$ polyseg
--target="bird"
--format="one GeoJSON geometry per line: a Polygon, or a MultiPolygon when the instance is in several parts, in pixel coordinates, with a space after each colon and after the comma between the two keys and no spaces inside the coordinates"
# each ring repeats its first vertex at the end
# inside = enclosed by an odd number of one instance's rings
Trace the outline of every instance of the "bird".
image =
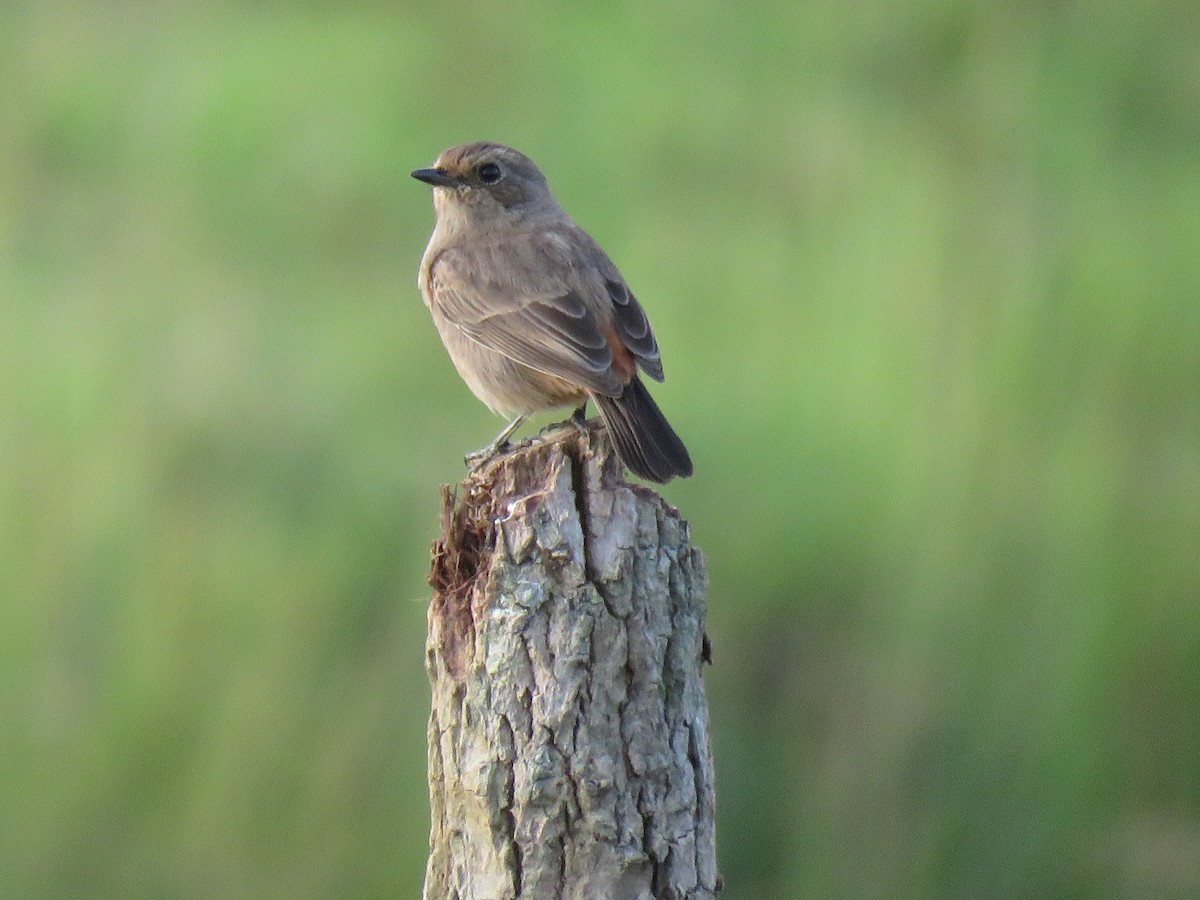
{"type": "Polygon", "coordinates": [[[488,447],[468,457],[468,462],[483,460],[497,453],[532,412],[573,406],[575,423],[583,423],[588,401],[594,402],[622,464],[637,476],[659,484],[694,473],[689,453],[645,387],[641,374],[662,383],[664,374],[658,343],[646,314],[614,263],[594,240],[560,207],[540,169],[523,153],[495,142],[476,142],[445,149],[431,167],[414,170],[411,176],[431,186],[437,221],[419,267],[418,287],[452,362],[472,393],[495,413],[515,417],[488,447]]]}

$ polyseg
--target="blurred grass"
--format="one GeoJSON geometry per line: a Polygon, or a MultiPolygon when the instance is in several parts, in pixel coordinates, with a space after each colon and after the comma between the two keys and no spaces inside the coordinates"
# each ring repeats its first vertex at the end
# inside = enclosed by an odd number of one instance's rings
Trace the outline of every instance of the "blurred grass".
{"type": "Polygon", "coordinates": [[[693,451],[698,475],[665,491],[691,521],[712,566],[710,695],[717,743],[722,867],[731,897],[966,897],[1177,898],[1200,896],[1200,309],[1195,259],[1200,240],[1200,11],[1185,3],[993,4],[919,0],[887,5],[491,5],[9,4],[0,17],[0,689],[0,895],[15,897],[413,897],[421,882],[427,823],[424,777],[424,575],[440,483],[459,479],[461,455],[499,427],[456,379],[415,291],[415,268],[433,219],[426,190],[406,176],[450,144],[484,137],[514,144],[541,162],[564,203],[616,258],[655,320],[670,377],[656,394],[693,451]]]}

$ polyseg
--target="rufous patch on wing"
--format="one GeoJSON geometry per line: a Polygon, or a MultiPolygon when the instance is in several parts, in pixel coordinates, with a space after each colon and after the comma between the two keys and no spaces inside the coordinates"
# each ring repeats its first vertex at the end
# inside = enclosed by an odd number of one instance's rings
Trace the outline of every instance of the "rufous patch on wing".
{"type": "Polygon", "coordinates": [[[626,346],[612,326],[603,326],[603,332],[611,351],[613,360],[612,367],[623,383],[628,383],[635,373],[636,369],[636,364],[634,356],[626,346]]]}

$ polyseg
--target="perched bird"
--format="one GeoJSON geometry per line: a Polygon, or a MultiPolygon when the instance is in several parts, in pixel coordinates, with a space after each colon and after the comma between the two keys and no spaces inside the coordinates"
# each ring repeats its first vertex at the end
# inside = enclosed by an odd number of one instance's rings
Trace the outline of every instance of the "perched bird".
{"type": "Polygon", "coordinates": [[[689,454],[640,380],[638,369],[658,382],[664,378],[658,345],[645,313],[608,255],[560,208],[540,170],[523,154],[502,145],[481,142],[450,148],[440,155],[433,167],[414,171],[412,176],[433,186],[436,225],[420,265],[418,285],[454,365],[473,393],[494,412],[517,416],[481,455],[489,455],[501,447],[531,412],[573,405],[580,421],[589,398],[596,403],[622,463],[640,477],[660,483],[693,473],[689,454]]]}

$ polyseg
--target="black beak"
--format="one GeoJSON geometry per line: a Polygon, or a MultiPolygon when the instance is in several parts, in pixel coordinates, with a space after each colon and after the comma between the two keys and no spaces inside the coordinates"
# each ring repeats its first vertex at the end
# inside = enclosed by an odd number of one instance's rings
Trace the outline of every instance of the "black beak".
{"type": "Polygon", "coordinates": [[[417,169],[411,173],[412,177],[421,181],[437,187],[456,187],[459,183],[459,179],[449,174],[445,170],[438,168],[417,169]]]}

